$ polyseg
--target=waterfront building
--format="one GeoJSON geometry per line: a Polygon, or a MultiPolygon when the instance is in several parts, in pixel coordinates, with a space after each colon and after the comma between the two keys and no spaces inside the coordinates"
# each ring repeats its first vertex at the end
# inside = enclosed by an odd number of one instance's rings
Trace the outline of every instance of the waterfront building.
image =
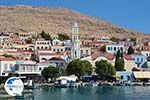
{"type": "Polygon", "coordinates": [[[12,69],[16,62],[17,61],[11,58],[0,57],[0,76],[8,76],[10,72],[11,74],[12,70],[12,69]]]}
{"type": "Polygon", "coordinates": [[[135,78],[135,81],[137,81],[140,82],[138,81],[145,82],[149,82],[150,78],[150,72],[148,71],[133,71],[133,74],[135,78]]]}
{"type": "Polygon", "coordinates": [[[116,74],[117,78],[119,78],[119,81],[123,82],[132,81],[134,80],[134,77],[132,72],[130,71],[131,72],[123,71],[117,71],[116,74]]]}
{"type": "Polygon", "coordinates": [[[36,63],[36,62],[28,60],[17,60],[16,63],[13,68],[13,74],[20,76],[18,77],[23,77],[27,79],[32,79],[30,78],[34,79],[37,78],[35,77],[40,75],[40,71],[37,64],[36,63]]]}

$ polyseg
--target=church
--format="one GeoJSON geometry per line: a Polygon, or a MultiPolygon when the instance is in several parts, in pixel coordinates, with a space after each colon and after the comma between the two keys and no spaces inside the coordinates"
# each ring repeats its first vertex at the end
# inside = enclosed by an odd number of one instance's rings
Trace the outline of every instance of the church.
{"type": "Polygon", "coordinates": [[[74,20],[72,24],[72,38],[71,53],[71,60],[78,59],[79,58],[83,58],[91,55],[91,48],[90,47],[86,47],[83,45],[82,44],[79,37],[79,28],[78,23],[74,20]]]}

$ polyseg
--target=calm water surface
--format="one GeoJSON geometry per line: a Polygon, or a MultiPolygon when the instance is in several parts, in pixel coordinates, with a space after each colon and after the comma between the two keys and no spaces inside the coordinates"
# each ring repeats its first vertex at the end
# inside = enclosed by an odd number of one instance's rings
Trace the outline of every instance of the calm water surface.
{"type": "MultiPolygon", "coordinates": [[[[56,88],[52,87],[46,88],[39,88],[34,90],[33,94],[29,95],[32,96],[26,99],[27,100],[150,100],[150,87],[144,87],[140,86],[134,87],[130,86],[132,87],[88,87],[70,88],[56,88]]],[[[0,98],[0,100],[3,100],[3,98],[0,98]]],[[[15,99],[11,99],[10,100],[14,100],[15,99]]],[[[7,99],[5,100],[9,100],[9,99],[7,99]]]]}

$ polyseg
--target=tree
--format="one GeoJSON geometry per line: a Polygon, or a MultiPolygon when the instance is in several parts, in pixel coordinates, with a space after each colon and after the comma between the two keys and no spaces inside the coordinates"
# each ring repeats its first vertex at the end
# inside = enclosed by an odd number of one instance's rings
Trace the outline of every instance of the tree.
{"type": "Polygon", "coordinates": [[[25,42],[29,44],[30,43],[32,43],[32,38],[27,38],[29,39],[25,39],[25,42]]]}
{"type": "Polygon", "coordinates": [[[90,62],[86,60],[83,61],[79,59],[76,59],[72,61],[67,65],[66,72],[68,75],[72,75],[73,74],[79,77],[79,79],[82,75],[91,74],[92,70],[92,66],[90,62]]]}
{"type": "Polygon", "coordinates": [[[105,45],[101,47],[100,50],[100,51],[105,52],[106,52],[106,45],[105,45]]]}
{"type": "Polygon", "coordinates": [[[119,52],[121,51],[119,49],[116,55],[115,63],[115,67],[116,71],[124,71],[125,69],[124,70],[124,65],[123,52],[119,52]]]}
{"type": "Polygon", "coordinates": [[[60,71],[58,67],[49,66],[49,67],[43,69],[42,72],[42,76],[48,81],[49,78],[53,79],[52,80],[57,77],[60,76],[60,71]]]}
{"type": "Polygon", "coordinates": [[[128,54],[133,54],[134,52],[134,50],[131,45],[128,49],[128,54]]]}
{"type": "Polygon", "coordinates": [[[135,42],[136,42],[136,38],[130,38],[130,41],[135,42]]]}
{"type": "Polygon", "coordinates": [[[59,34],[58,35],[58,39],[62,41],[70,39],[68,35],[61,33],[59,34]]]}
{"type": "Polygon", "coordinates": [[[40,34],[43,39],[48,40],[52,40],[51,36],[49,35],[51,34],[46,33],[43,29],[40,34]]]}
{"type": "Polygon", "coordinates": [[[106,79],[108,77],[112,77],[116,74],[116,70],[115,69],[112,65],[113,64],[111,64],[106,60],[101,60],[99,61],[98,61],[95,63],[96,67],[96,72],[101,78],[102,79],[106,79]]]}
{"type": "Polygon", "coordinates": [[[114,42],[118,42],[120,39],[113,36],[113,37],[110,38],[110,40],[114,42]]]}
{"type": "Polygon", "coordinates": [[[11,58],[15,59],[16,58],[12,55],[8,54],[4,54],[1,56],[4,56],[6,58],[11,58]]]}

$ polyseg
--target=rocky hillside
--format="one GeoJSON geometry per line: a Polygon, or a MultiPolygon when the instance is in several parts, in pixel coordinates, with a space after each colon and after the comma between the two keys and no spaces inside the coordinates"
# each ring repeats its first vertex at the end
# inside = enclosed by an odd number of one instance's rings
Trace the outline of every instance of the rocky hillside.
{"type": "Polygon", "coordinates": [[[67,9],[61,8],[49,8],[41,7],[21,6],[15,6],[11,7],[1,6],[0,9],[0,32],[30,32],[32,31],[39,32],[42,30],[44,30],[52,34],[65,33],[69,35],[70,33],[71,35],[71,23],[73,19],[77,19],[76,20],[78,23],[79,24],[81,37],[99,36],[102,35],[115,36],[121,38],[127,37],[125,38],[134,37],[149,37],[149,35],[144,35],[144,34],[132,31],[119,27],[98,19],[87,16],[78,12],[67,9]]]}

